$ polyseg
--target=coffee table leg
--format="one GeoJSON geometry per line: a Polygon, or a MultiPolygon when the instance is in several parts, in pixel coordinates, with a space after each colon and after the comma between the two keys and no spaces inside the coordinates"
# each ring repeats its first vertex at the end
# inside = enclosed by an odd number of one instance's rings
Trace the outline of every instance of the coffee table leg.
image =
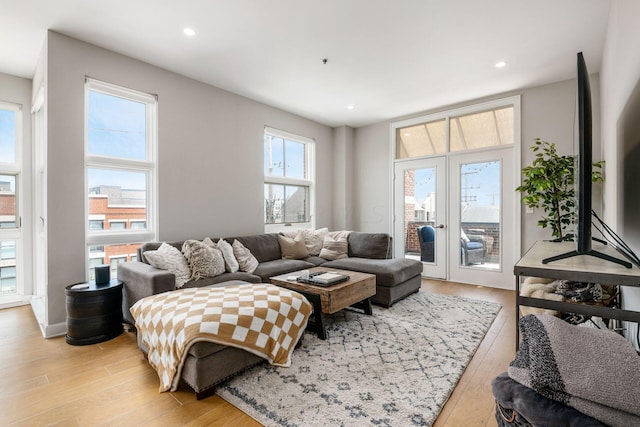
{"type": "Polygon", "coordinates": [[[370,315],[372,315],[372,307],[371,298],[367,298],[357,303],[352,305],[351,307],[357,308],[363,310],[365,314],[370,315]]]}
{"type": "Polygon", "coordinates": [[[320,295],[297,291],[302,294],[311,302],[313,306],[313,310],[315,331],[319,339],[326,340],[327,338],[326,331],[324,323],[324,317],[322,311],[320,295]]]}
{"type": "Polygon", "coordinates": [[[368,298],[363,301],[364,308],[363,306],[364,312],[364,313],[368,315],[372,315],[372,307],[371,298],[368,298]]]}

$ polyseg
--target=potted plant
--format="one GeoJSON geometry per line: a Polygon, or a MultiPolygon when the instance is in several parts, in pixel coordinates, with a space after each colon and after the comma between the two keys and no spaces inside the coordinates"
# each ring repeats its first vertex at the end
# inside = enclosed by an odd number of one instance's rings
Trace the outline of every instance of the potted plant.
{"type": "MultiPolygon", "coordinates": [[[[576,193],[574,184],[575,180],[575,157],[566,155],[562,156],[557,153],[555,145],[537,138],[531,147],[532,151],[536,153],[536,157],[531,165],[523,168],[524,182],[515,189],[523,195],[522,200],[525,206],[532,208],[542,208],[545,212],[537,224],[543,228],[550,227],[555,241],[572,241],[574,236],[573,230],[576,219],[576,193]]],[[[592,182],[603,182],[602,168],[604,161],[592,163],[592,182]]]]}

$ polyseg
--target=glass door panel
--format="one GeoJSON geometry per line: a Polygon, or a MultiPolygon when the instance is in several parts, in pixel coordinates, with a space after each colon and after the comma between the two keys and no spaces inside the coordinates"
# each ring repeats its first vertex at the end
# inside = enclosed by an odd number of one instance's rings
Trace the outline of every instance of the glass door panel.
{"type": "Polygon", "coordinates": [[[450,203],[449,264],[449,279],[454,282],[469,283],[507,289],[513,288],[513,279],[512,268],[519,256],[519,230],[516,217],[519,207],[515,192],[518,176],[514,164],[514,155],[512,147],[481,152],[458,155],[449,157],[450,203]]]}
{"type": "Polygon", "coordinates": [[[422,261],[424,266],[423,274],[430,277],[442,278],[446,277],[446,264],[445,191],[445,158],[432,158],[430,159],[402,162],[396,163],[395,184],[396,201],[395,206],[395,236],[395,251],[396,257],[404,257],[422,261]]]}
{"type": "Polygon", "coordinates": [[[501,268],[500,263],[501,199],[501,161],[496,160],[486,162],[466,163],[460,164],[460,220],[459,224],[460,240],[460,265],[465,267],[497,270],[501,268]]]}

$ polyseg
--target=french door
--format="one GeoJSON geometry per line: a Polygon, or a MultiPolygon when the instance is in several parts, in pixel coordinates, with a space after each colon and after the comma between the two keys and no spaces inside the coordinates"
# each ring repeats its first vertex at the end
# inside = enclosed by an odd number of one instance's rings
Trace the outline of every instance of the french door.
{"type": "Polygon", "coordinates": [[[395,178],[394,187],[395,200],[394,205],[394,214],[395,254],[409,258],[421,260],[423,264],[423,276],[445,279],[447,275],[447,222],[446,161],[446,157],[433,157],[431,158],[396,162],[394,173],[395,178]]]}
{"type": "Polygon", "coordinates": [[[515,194],[517,175],[514,165],[514,147],[402,161],[396,161],[394,167],[394,248],[396,256],[422,260],[423,264],[423,276],[466,283],[511,289],[513,285],[513,266],[519,254],[519,228],[517,222],[518,203],[515,194]]]}

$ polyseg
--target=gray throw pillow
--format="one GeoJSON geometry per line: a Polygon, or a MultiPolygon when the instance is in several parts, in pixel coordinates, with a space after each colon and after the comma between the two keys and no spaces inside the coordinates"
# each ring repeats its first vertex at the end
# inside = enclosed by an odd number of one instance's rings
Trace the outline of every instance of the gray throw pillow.
{"type": "Polygon", "coordinates": [[[209,246],[202,242],[195,240],[188,240],[183,243],[182,251],[188,263],[191,270],[191,280],[197,280],[208,277],[213,277],[221,274],[225,272],[225,268],[224,259],[221,252],[216,248],[209,246]]]}

